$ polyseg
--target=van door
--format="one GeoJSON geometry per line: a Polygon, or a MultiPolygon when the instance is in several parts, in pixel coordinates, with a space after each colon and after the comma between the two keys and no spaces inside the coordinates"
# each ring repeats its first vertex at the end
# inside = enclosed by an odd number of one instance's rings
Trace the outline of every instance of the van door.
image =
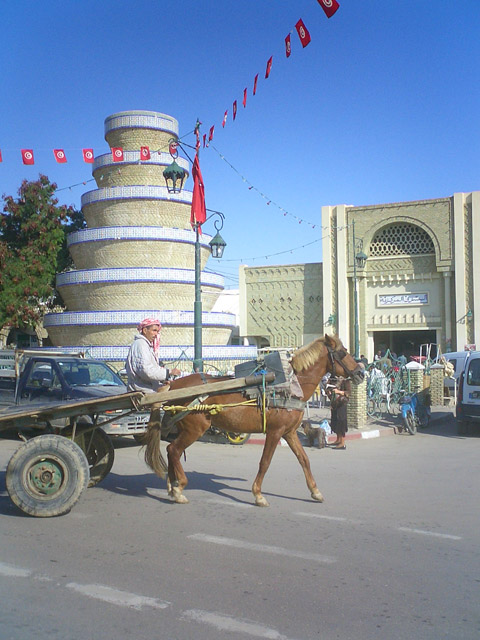
{"type": "Polygon", "coordinates": [[[465,417],[480,418],[480,357],[473,356],[467,359],[466,367],[464,372],[462,401],[465,417]]]}

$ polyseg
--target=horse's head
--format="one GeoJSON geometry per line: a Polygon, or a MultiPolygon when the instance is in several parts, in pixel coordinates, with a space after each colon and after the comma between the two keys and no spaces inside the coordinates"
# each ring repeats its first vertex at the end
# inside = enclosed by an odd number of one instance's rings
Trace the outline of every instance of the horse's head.
{"type": "Polygon", "coordinates": [[[365,374],[363,363],[357,363],[353,356],[345,348],[340,340],[336,337],[325,334],[324,343],[329,355],[330,365],[330,372],[334,375],[350,378],[355,384],[359,384],[364,380],[365,374]]]}

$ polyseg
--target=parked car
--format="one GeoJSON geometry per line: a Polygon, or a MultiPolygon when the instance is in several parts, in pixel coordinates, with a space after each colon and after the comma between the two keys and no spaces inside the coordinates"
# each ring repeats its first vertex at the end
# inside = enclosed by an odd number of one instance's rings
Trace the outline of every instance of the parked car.
{"type": "Polygon", "coordinates": [[[456,409],[456,417],[458,433],[464,435],[472,431],[474,427],[480,425],[480,352],[476,351],[474,352],[467,352],[467,356],[465,360],[464,369],[460,376],[458,385],[456,409]]]}
{"type": "MultiPolygon", "coordinates": [[[[21,361],[15,360],[15,367],[0,369],[0,404],[4,406],[14,405],[42,405],[77,399],[90,399],[122,394],[127,392],[127,387],[121,379],[107,364],[97,360],[87,359],[76,355],[44,353],[40,352],[24,352],[21,361]]],[[[149,419],[149,412],[133,413],[129,415],[124,409],[100,414],[99,423],[114,417],[118,418],[101,427],[108,435],[137,435],[144,432],[149,419]]],[[[8,354],[0,352],[0,360],[8,363],[8,354]]]]}

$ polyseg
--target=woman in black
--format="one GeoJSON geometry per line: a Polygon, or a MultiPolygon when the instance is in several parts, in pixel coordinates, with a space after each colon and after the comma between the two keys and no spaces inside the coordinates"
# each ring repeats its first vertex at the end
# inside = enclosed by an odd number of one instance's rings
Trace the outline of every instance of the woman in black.
{"type": "MultiPolygon", "coordinates": [[[[329,386],[327,392],[330,397],[331,409],[331,426],[332,430],[336,435],[336,441],[331,445],[333,449],[346,450],[345,435],[348,430],[347,419],[347,406],[351,391],[351,381],[342,377],[337,377],[335,386],[329,386]]],[[[333,380],[329,380],[331,385],[333,380]]]]}

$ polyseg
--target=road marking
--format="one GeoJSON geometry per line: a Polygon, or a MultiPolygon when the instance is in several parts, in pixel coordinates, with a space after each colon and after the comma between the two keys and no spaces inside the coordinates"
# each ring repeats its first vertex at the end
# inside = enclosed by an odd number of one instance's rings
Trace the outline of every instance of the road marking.
{"type": "Polygon", "coordinates": [[[294,515],[305,517],[315,518],[328,520],[336,522],[344,522],[350,524],[363,524],[363,522],[359,520],[351,519],[343,517],[330,516],[321,514],[317,514],[304,512],[298,512],[294,515]]]}
{"type": "Polygon", "coordinates": [[[118,606],[122,606],[140,610],[144,607],[149,607],[157,609],[164,609],[169,607],[170,603],[168,602],[119,590],[114,589],[106,586],[97,584],[85,585],[74,583],[69,583],[64,586],[70,589],[89,597],[113,604],[118,606]]]}
{"type": "Polygon", "coordinates": [[[449,534],[436,533],[436,532],[405,527],[398,527],[398,530],[409,533],[414,533],[418,534],[447,539],[456,540],[461,540],[462,537],[449,534]]]}
{"type": "Polygon", "coordinates": [[[29,577],[32,573],[31,571],[12,565],[0,562],[0,575],[12,577],[29,577]]]}
{"type": "Polygon", "coordinates": [[[238,549],[246,549],[250,551],[255,551],[285,556],[294,557],[316,562],[331,564],[336,562],[336,558],[329,556],[305,552],[297,551],[280,547],[247,542],[240,540],[230,538],[207,535],[207,534],[198,533],[187,536],[188,538],[205,542],[209,542],[215,544],[234,547],[238,549]]]}
{"type": "Polygon", "coordinates": [[[207,499],[206,502],[213,504],[217,504],[225,506],[232,506],[238,508],[256,508],[254,504],[252,503],[236,502],[233,498],[232,500],[222,499],[207,499]]]}
{"type": "Polygon", "coordinates": [[[231,633],[242,633],[260,638],[264,638],[270,640],[288,640],[288,638],[274,629],[269,628],[261,624],[242,619],[238,619],[227,615],[194,609],[183,611],[182,617],[186,618],[212,626],[219,630],[231,633]]]}

